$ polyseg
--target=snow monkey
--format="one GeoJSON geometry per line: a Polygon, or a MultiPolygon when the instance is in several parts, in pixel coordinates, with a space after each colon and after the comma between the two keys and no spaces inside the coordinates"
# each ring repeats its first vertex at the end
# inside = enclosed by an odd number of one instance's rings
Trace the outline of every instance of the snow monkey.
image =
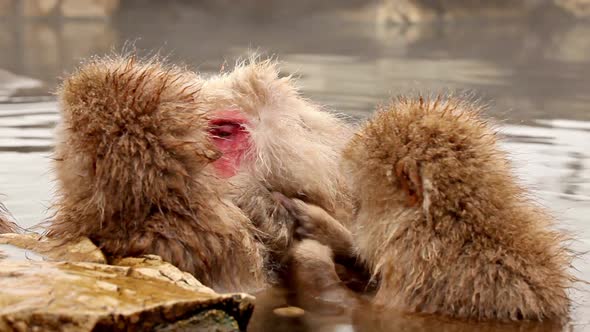
{"type": "Polygon", "coordinates": [[[255,237],[256,229],[239,208],[224,198],[227,182],[216,177],[212,163],[222,155],[209,136],[209,111],[213,106],[203,94],[203,79],[193,72],[157,61],[115,56],[91,60],[65,80],[59,92],[62,119],[56,144],[54,166],[57,178],[58,194],[53,221],[48,230],[48,236],[65,239],[87,236],[110,257],[156,254],[183,270],[191,273],[206,285],[218,291],[251,291],[264,287],[266,282],[263,264],[265,255],[263,246],[255,237]]]}
{"type": "Polygon", "coordinates": [[[252,59],[238,64],[232,71],[217,75],[204,82],[202,91],[213,105],[210,133],[214,143],[224,155],[214,163],[219,174],[227,178],[232,183],[231,198],[247,215],[261,232],[263,241],[271,252],[269,267],[272,271],[277,268],[292,242],[293,218],[271,194],[275,190],[292,197],[299,197],[318,205],[336,215],[341,222],[346,222],[351,209],[349,196],[338,166],[343,146],[352,135],[352,125],[341,116],[326,111],[304,99],[299,93],[292,77],[280,77],[277,61],[252,59]]]}
{"type": "MultiPolygon", "coordinates": [[[[342,170],[350,182],[350,189],[355,208],[350,230],[345,228],[329,213],[316,206],[282,196],[285,205],[298,220],[303,233],[331,248],[336,253],[352,255],[363,261],[380,283],[372,301],[376,306],[401,310],[405,312],[438,314],[462,319],[512,321],[563,321],[568,317],[570,302],[567,290],[575,280],[569,271],[572,255],[565,245],[566,236],[552,228],[553,219],[528,198],[528,192],[517,183],[505,154],[497,145],[496,131],[480,115],[480,106],[450,97],[427,100],[423,98],[401,98],[380,110],[360,128],[343,150],[342,170]]],[[[317,255],[325,264],[314,262],[310,251],[315,247],[304,243],[294,249],[294,258],[300,265],[321,266],[315,273],[324,273],[329,264],[325,250],[317,255]]]]}

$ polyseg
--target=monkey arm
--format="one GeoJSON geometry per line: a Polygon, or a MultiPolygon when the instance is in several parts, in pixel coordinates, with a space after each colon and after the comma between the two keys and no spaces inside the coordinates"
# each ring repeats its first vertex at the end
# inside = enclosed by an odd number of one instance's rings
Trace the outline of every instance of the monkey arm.
{"type": "Polygon", "coordinates": [[[321,207],[311,204],[306,203],[298,199],[290,199],[279,193],[275,192],[272,196],[283,205],[289,213],[293,216],[297,223],[296,233],[304,238],[308,238],[316,240],[332,249],[336,260],[343,260],[348,261],[349,259],[356,260],[356,255],[354,249],[352,235],[350,231],[321,207]]]}
{"type": "Polygon", "coordinates": [[[279,256],[279,260],[282,255],[287,252],[292,242],[294,218],[277,200],[273,198],[270,191],[259,181],[249,174],[244,173],[238,175],[232,179],[232,186],[231,199],[250,219],[255,227],[260,231],[259,235],[264,243],[271,251],[279,256]]]}

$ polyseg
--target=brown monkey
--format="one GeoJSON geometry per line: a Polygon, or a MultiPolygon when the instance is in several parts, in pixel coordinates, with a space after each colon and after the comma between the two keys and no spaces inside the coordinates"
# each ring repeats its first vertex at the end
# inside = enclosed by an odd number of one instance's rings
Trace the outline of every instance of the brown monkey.
{"type": "Polygon", "coordinates": [[[350,209],[348,192],[338,168],[342,148],[352,133],[351,127],[342,117],[323,110],[301,97],[291,77],[280,77],[277,62],[270,60],[251,60],[237,65],[233,71],[215,76],[205,82],[202,91],[212,104],[211,137],[223,155],[215,164],[217,171],[234,185],[230,197],[250,218],[254,224],[263,234],[263,241],[274,254],[269,267],[279,262],[291,243],[293,218],[271,195],[271,191],[278,191],[293,197],[302,197],[337,215],[340,221],[346,222],[350,209]]]}
{"type": "Polygon", "coordinates": [[[55,205],[56,214],[48,230],[48,235],[55,238],[71,239],[86,235],[110,257],[133,256],[145,254],[155,254],[180,268],[193,274],[205,284],[219,291],[250,291],[264,287],[263,246],[255,240],[253,227],[246,216],[236,206],[222,198],[225,181],[217,180],[209,164],[221,155],[209,139],[207,111],[210,107],[201,92],[202,80],[194,73],[153,60],[144,61],[133,58],[112,57],[94,60],[84,65],[64,82],[59,92],[62,120],[56,144],[54,165],[57,177],[59,197],[55,205]]]}
{"type": "MultiPolygon", "coordinates": [[[[479,117],[479,107],[453,98],[430,100],[401,98],[396,102],[381,110],[360,129],[348,144],[343,153],[343,166],[349,179],[356,206],[352,229],[354,251],[380,281],[373,303],[379,306],[410,312],[430,313],[475,320],[546,320],[563,321],[568,317],[570,302],[567,291],[574,279],[568,270],[572,256],[564,245],[565,235],[551,229],[552,218],[529,199],[525,190],[517,184],[504,153],[497,147],[495,131],[479,117]]],[[[298,201],[286,204],[300,220],[303,230],[331,247],[346,233],[332,217],[298,201]]]]}

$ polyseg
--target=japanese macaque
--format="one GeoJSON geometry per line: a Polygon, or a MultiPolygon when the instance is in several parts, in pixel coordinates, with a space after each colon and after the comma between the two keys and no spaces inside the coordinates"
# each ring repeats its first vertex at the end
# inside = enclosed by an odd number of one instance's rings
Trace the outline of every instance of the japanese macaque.
{"type": "Polygon", "coordinates": [[[0,202],[0,234],[7,233],[17,233],[19,229],[17,225],[14,222],[10,221],[9,214],[9,213],[5,206],[0,202]]]}
{"type": "Polygon", "coordinates": [[[253,60],[237,65],[233,71],[212,77],[204,83],[202,90],[212,104],[211,137],[223,156],[214,163],[218,172],[232,183],[231,199],[243,210],[262,233],[262,239],[273,256],[268,264],[270,271],[276,268],[292,242],[293,218],[270,193],[278,191],[292,197],[300,197],[321,207],[338,217],[341,222],[346,222],[350,212],[349,197],[344,181],[338,168],[342,148],[352,134],[351,125],[341,117],[323,110],[302,98],[290,77],[280,77],[276,62],[270,60],[262,61],[253,60]]]}
{"type": "MultiPolygon", "coordinates": [[[[516,182],[505,154],[497,147],[495,130],[479,116],[480,107],[452,98],[431,100],[402,98],[378,112],[350,140],[343,152],[343,169],[349,180],[355,208],[350,235],[331,215],[296,199],[284,205],[298,218],[302,231],[337,251],[353,253],[364,262],[380,283],[372,301],[376,306],[413,313],[429,313],[465,319],[507,321],[525,320],[536,321],[563,321],[567,319],[570,305],[567,290],[575,280],[569,271],[572,255],[564,244],[565,235],[552,229],[552,218],[527,197],[527,192],[516,182]]],[[[309,253],[310,246],[303,243],[294,249],[295,259],[310,266],[324,266],[316,273],[323,273],[327,265],[314,262],[309,253]]],[[[326,254],[317,254],[315,259],[326,260],[326,254]]]]}
{"type": "Polygon", "coordinates": [[[264,287],[266,281],[263,269],[264,247],[255,238],[256,231],[242,211],[223,197],[225,181],[217,179],[210,164],[221,155],[209,138],[208,110],[212,108],[202,94],[202,79],[194,73],[153,60],[114,57],[94,60],[84,65],[64,82],[59,92],[62,119],[56,144],[54,165],[58,186],[55,216],[48,230],[47,236],[66,240],[84,236],[89,237],[111,258],[155,253],[184,271],[190,272],[206,285],[218,291],[251,291],[264,287]]]}

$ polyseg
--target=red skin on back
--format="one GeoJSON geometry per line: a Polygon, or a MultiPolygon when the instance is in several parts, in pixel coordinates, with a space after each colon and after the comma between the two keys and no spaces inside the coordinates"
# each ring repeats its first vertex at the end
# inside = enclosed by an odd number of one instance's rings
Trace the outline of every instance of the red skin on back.
{"type": "Polygon", "coordinates": [[[237,109],[214,111],[213,119],[209,122],[210,128],[209,133],[213,142],[222,153],[222,157],[213,163],[218,175],[224,178],[229,178],[233,176],[237,173],[238,168],[251,144],[250,135],[245,126],[249,124],[248,119],[237,109]]]}

